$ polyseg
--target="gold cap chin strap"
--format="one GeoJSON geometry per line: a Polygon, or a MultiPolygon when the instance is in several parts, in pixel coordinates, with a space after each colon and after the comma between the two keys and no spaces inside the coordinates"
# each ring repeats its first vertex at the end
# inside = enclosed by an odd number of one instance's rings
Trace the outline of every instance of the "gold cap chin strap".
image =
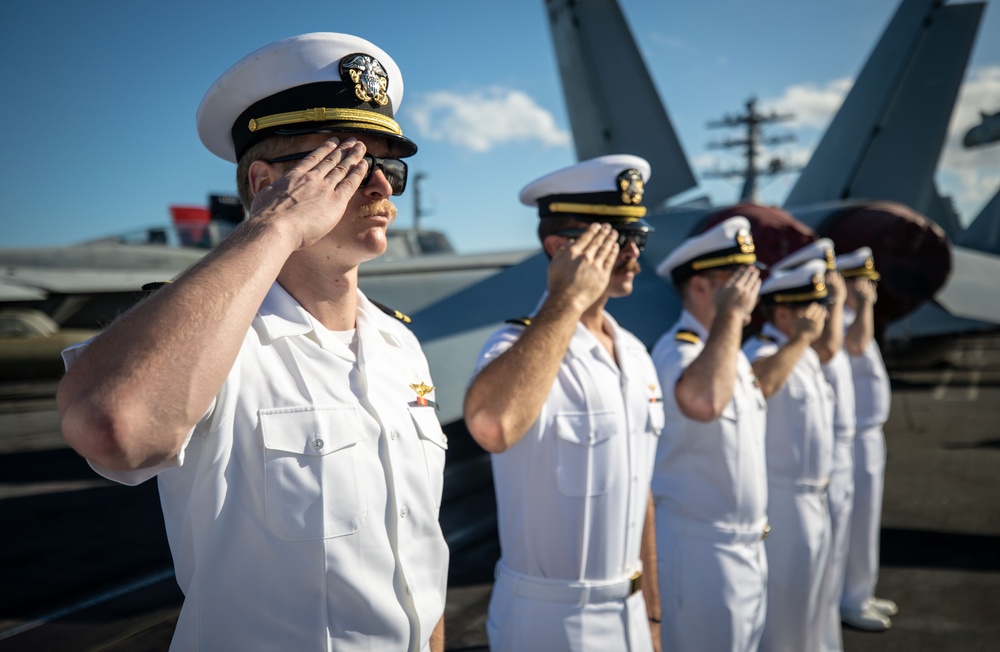
{"type": "Polygon", "coordinates": [[[772,300],[776,303],[789,303],[802,302],[825,298],[829,295],[825,288],[822,290],[789,295],[780,295],[776,294],[772,300]]]}
{"type": "Polygon", "coordinates": [[[264,129],[291,124],[295,124],[307,122],[322,122],[335,121],[346,123],[344,126],[378,130],[397,135],[402,135],[402,130],[398,123],[390,117],[370,111],[342,108],[328,108],[320,107],[305,110],[282,113],[251,119],[248,125],[249,131],[254,132],[264,129]]]}
{"type": "Polygon", "coordinates": [[[548,211],[552,213],[569,213],[604,216],[614,216],[623,218],[627,221],[636,221],[646,215],[647,209],[643,206],[617,206],[598,204],[592,204],[561,202],[554,202],[548,206],[548,211]]]}
{"type": "Polygon", "coordinates": [[[731,254],[726,256],[701,260],[691,264],[691,269],[695,271],[700,271],[709,268],[740,264],[751,265],[757,261],[755,253],[744,253],[742,254],[731,254]]]}

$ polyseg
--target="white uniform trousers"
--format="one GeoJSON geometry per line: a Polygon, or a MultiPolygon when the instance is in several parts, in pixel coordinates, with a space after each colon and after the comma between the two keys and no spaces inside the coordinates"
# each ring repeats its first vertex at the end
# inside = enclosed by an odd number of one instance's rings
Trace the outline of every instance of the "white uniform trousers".
{"type": "Polygon", "coordinates": [[[772,531],[765,542],[769,570],[767,614],[760,649],[766,652],[805,652],[817,650],[820,642],[819,621],[820,598],[830,543],[830,521],[825,490],[818,487],[788,486],[770,481],[768,513],[772,531]]]}
{"type": "Polygon", "coordinates": [[[854,473],[855,486],[850,539],[841,609],[845,611],[859,611],[873,597],[878,577],[880,534],[886,455],[885,437],[881,426],[859,430],[854,445],[855,460],[854,473]]]}
{"type": "Polygon", "coordinates": [[[763,629],[767,603],[768,566],[763,540],[764,524],[752,531],[742,533],[726,532],[706,524],[697,524],[677,518],[658,505],[656,512],[657,554],[662,619],[661,632],[662,649],[677,652],[725,651],[750,652],[757,650],[763,629]]]}
{"type": "Polygon", "coordinates": [[[838,439],[835,444],[833,464],[828,493],[828,503],[831,521],[831,544],[829,557],[824,578],[823,605],[825,615],[821,614],[823,636],[821,649],[825,652],[838,652],[843,649],[840,610],[840,603],[843,590],[845,569],[850,540],[850,525],[854,496],[854,446],[853,439],[838,439]]]}
{"type": "Polygon", "coordinates": [[[628,582],[571,582],[530,577],[512,572],[500,561],[498,565],[487,617],[487,635],[491,652],[602,652],[606,651],[639,652],[653,652],[651,633],[642,591],[629,594],[628,582]]]}

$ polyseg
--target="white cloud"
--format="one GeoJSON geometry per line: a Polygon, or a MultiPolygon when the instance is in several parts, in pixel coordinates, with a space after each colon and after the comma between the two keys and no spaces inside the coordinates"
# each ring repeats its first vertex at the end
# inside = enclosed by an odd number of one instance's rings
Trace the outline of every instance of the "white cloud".
{"type": "Polygon", "coordinates": [[[782,96],[762,103],[767,111],[774,110],[780,113],[790,113],[794,115],[796,126],[818,129],[823,128],[829,123],[853,85],[853,79],[843,78],[826,83],[821,86],[809,83],[792,85],[786,88],[782,96]]]}
{"type": "Polygon", "coordinates": [[[535,141],[547,147],[566,147],[572,143],[571,135],[557,125],[552,114],[540,106],[529,96],[521,91],[496,87],[485,90],[463,94],[447,91],[428,93],[409,106],[409,116],[415,123],[422,137],[435,141],[449,143],[477,152],[485,152],[497,146],[514,142],[535,141]]]}

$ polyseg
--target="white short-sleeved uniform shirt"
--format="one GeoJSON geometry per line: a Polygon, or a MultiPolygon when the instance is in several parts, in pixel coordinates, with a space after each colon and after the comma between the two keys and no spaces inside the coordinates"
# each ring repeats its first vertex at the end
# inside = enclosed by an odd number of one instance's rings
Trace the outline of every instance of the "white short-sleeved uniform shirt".
{"type": "Polygon", "coordinates": [[[659,339],[653,349],[652,356],[664,394],[665,427],[658,448],[652,488],[659,505],[665,504],[671,514],[687,520],[737,530],[759,529],[766,519],[767,496],[765,448],[766,404],[748,359],[740,351],[733,397],[718,420],[703,423],[684,417],[677,404],[675,387],[684,370],[698,357],[708,336],[708,330],[685,309],[675,326],[659,339]],[[693,333],[699,341],[676,338],[679,331],[693,333]]]}
{"type": "MultiPolygon", "coordinates": [[[[877,343],[873,339],[865,349],[863,355],[857,356],[852,355],[848,356],[851,364],[856,396],[857,424],[858,431],[882,426],[888,419],[890,413],[891,397],[891,388],[888,374],[877,343]]],[[[844,313],[845,328],[849,328],[858,316],[856,312],[845,306],[844,313]]]]}
{"type": "MultiPolygon", "coordinates": [[[[127,473],[96,469],[112,480],[132,485],[156,475],[177,578],[185,598],[171,650],[317,650],[426,649],[431,632],[443,614],[449,553],[438,522],[447,444],[432,405],[422,405],[417,396],[434,399],[428,365],[413,333],[375,306],[359,291],[356,337],[352,346],[317,323],[279,284],[274,284],[260,307],[233,366],[210,411],[193,430],[179,458],[160,467],[127,473]]],[[[76,351],[66,350],[68,364],[76,351]]]]}
{"type": "Polygon", "coordinates": [[[856,428],[856,415],[855,390],[851,363],[846,350],[841,349],[826,363],[821,365],[824,374],[834,393],[834,432],[837,440],[848,442],[853,440],[856,428]]]}
{"type": "MultiPolygon", "coordinates": [[[[604,313],[613,335],[617,363],[595,337],[579,322],[542,411],[523,438],[504,453],[491,455],[498,510],[499,534],[504,565],[514,572],[535,577],[570,580],[619,580],[640,569],[639,553],[656,444],[663,424],[662,395],[653,365],[643,344],[604,313]]],[[[512,346],[524,331],[521,325],[510,325],[496,332],[483,346],[476,372],[512,346]]]]}
{"type": "MultiPolygon", "coordinates": [[[[767,465],[769,482],[773,484],[778,481],[816,483],[820,484],[828,482],[832,464],[833,429],[833,391],[823,374],[818,355],[811,347],[807,347],[782,387],[768,398],[767,439],[767,465]]],[[[744,345],[744,352],[751,361],[773,355],[788,342],[788,338],[771,324],[766,322],[762,330],[762,336],[750,337],[744,345]]]]}

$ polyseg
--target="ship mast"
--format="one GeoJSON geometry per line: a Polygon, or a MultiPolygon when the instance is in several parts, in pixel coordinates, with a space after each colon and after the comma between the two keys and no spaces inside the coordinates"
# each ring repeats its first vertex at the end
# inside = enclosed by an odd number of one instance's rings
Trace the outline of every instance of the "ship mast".
{"type": "Polygon", "coordinates": [[[741,201],[758,202],[757,187],[758,178],[800,170],[779,157],[772,157],[765,168],[758,168],[757,163],[758,158],[762,153],[762,147],[792,141],[796,138],[791,133],[766,137],[762,136],[762,127],[766,124],[791,120],[794,116],[790,114],[779,114],[775,111],[765,114],[756,109],[757,97],[751,97],[745,102],[746,112],[736,115],[726,115],[720,120],[707,123],[708,128],[745,128],[744,138],[728,138],[720,142],[708,143],[710,149],[728,149],[741,147],[746,161],[745,168],[716,169],[702,172],[704,178],[743,178],[744,182],[740,197],[741,201]]]}

